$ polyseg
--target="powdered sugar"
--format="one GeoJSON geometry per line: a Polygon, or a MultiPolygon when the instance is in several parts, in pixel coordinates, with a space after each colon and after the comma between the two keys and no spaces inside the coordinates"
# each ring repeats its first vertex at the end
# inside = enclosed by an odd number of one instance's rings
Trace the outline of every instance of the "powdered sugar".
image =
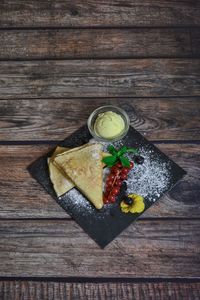
{"type": "Polygon", "coordinates": [[[100,152],[98,151],[93,150],[92,152],[91,150],[91,155],[93,159],[98,160],[100,159],[100,152]]]}
{"type": "Polygon", "coordinates": [[[144,163],[140,165],[136,164],[132,170],[129,173],[127,181],[127,193],[135,193],[147,198],[150,202],[154,202],[156,200],[167,190],[170,184],[170,161],[163,161],[160,156],[155,154],[153,150],[146,148],[142,148],[138,151],[144,158],[144,163]]]}
{"type": "Polygon", "coordinates": [[[88,200],[75,188],[72,188],[67,194],[68,199],[66,200],[68,201],[70,206],[73,207],[78,211],[80,210],[84,212],[84,210],[86,214],[92,213],[93,212],[93,208],[88,200]]]}
{"type": "Polygon", "coordinates": [[[62,198],[61,202],[63,199],[68,207],[69,207],[73,217],[79,216],[79,221],[81,219],[80,218],[85,219],[87,219],[87,221],[92,227],[94,220],[94,215],[96,220],[103,220],[109,213],[108,206],[106,210],[103,208],[102,210],[98,210],[91,204],[87,198],[83,196],[81,192],[75,188],[73,188],[65,195],[67,195],[67,199],[66,199],[62,197],[62,198]]]}

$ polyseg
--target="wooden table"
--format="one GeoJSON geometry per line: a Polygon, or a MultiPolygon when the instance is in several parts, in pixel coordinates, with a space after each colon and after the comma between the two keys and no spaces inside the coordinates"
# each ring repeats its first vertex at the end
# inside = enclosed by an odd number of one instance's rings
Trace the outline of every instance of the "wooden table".
{"type": "Polygon", "coordinates": [[[110,299],[114,300],[151,299],[179,299],[183,300],[200,299],[200,198],[200,154],[199,137],[200,97],[200,2],[187,0],[156,0],[70,1],[52,0],[40,1],[26,0],[18,1],[8,0],[0,2],[0,177],[0,299],[6,300],[61,299],[110,299]],[[85,123],[88,116],[97,106],[111,104],[121,106],[129,113],[132,125],[187,171],[187,175],[180,181],[176,187],[102,251],[83,231],[30,176],[26,169],[30,163],[53,147],[57,143],[85,123]]]}

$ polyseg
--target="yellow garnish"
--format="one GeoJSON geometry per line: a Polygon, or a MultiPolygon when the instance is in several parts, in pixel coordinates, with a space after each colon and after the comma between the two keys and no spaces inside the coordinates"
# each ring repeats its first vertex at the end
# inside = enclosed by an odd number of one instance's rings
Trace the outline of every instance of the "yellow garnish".
{"type": "Polygon", "coordinates": [[[139,213],[143,212],[145,208],[144,199],[142,196],[135,194],[129,194],[128,197],[133,199],[132,205],[131,203],[130,205],[126,204],[123,200],[120,204],[120,205],[122,212],[126,213],[130,212],[131,213],[139,213]]]}

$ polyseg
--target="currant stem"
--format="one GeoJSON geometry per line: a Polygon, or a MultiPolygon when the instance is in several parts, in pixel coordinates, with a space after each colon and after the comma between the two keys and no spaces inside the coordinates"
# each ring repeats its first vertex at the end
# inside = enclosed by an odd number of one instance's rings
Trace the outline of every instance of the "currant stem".
{"type": "Polygon", "coordinates": [[[109,197],[111,193],[117,178],[119,175],[121,171],[118,171],[116,174],[115,179],[114,177],[113,183],[110,190],[109,197]]]}

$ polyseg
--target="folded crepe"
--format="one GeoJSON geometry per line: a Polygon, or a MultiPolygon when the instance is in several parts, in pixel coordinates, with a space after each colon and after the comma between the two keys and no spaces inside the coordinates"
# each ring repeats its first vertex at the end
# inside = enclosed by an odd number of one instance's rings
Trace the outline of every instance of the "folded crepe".
{"type": "MultiPolygon", "coordinates": [[[[69,148],[57,146],[51,157],[47,158],[49,170],[49,175],[55,192],[58,197],[66,193],[70,190],[75,186],[74,184],[68,176],[63,172],[62,168],[59,167],[54,160],[57,155],[68,151],[76,151],[81,148],[85,147],[87,144],[82,146],[71,149],[69,148]]],[[[102,152],[102,157],[105,157],[111,155],[108,153],[102,152]]],[[[103,168],[105,165],[103,162],[102,164],[103,168]]]]}
{"type": "Polygon", "coordinates": [[[56,156],[57,155],[63,153],[67,151],[72,151],[76,149],[77,150],[85,146],[84,144],[83,146],[77,147],[72,149],[64,147],[59,147],[61,146],[56,147],[56,148],[53,154],[50,158],[47,159],[48,163],[49,171],[49,175],[55,191],[56,195],[59,197],[67,192],[74,187],[74,184],[70,179],[63,171],[59,166],[55,164],[54,160],[56,156]]]}
{"type": "Polygon", "coordinates": [[[54,159],[56,166],[59,166],[59,170],[61,170],[64,172],[65,176],[69,177],[74,184],[93,204],[97,209],[101,209],[103,207],[102,190],[103,180],[102,151],[102,146],[99,144],[87,144],[82,147],[78,149],[75,148],[57,155],[54,159]]]}

